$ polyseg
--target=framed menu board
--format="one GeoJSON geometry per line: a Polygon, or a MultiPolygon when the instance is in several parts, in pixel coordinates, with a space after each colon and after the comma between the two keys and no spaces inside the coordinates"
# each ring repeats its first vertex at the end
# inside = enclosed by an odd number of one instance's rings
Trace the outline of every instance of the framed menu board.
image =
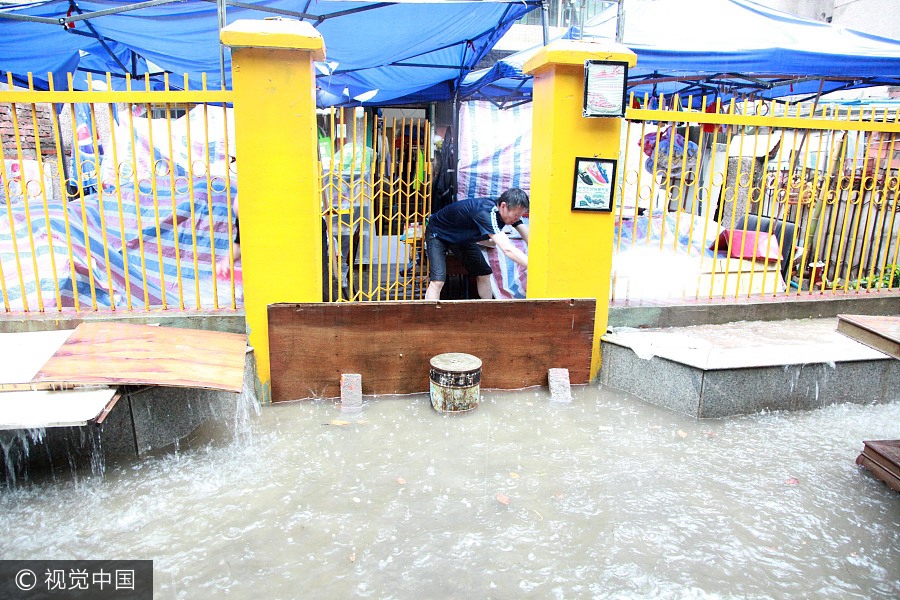
{"type": "Polygon", "coordinates": [[[592,60],[586,60],[585,65],[583,117],[625,117],[626,101],[628,67],[627,63],[592,60]]]}

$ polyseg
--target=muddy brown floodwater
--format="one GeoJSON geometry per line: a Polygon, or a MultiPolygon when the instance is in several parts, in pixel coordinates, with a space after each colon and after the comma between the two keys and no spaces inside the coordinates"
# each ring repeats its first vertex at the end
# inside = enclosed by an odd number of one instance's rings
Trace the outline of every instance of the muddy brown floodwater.
{"type": "Polygon", "coordinates": [[[700,421],[653,407],[631,396],[594,386],[574,387],[572,404],[551,404],[546,388],[501,392],[485,390],[478,409],[457,416],[434,412],[426,395],[366,399],[361,413],[344,415],[334,402],[321,400],[267,406],[246,422],[222,421],[207,424],[194,439],[167,453],[108,466],[102,476],[80,471],[34,476],[0,492],[0,555],[6,559],[154,559],[156,599],[433,598],[900,598],[900,496],[854,464],[864,439],[900,439],[900,402],[881,405],[836,405],[810,412],[774,413],[700,421]]]}

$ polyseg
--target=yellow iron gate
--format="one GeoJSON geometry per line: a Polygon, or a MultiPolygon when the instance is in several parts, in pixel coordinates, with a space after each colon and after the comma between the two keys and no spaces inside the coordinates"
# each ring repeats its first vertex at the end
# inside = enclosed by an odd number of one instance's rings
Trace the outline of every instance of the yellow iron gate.
{"type": "Polygon", "coordinates": [[[359,109],[334,109],[320,117],[321,184],[323,204],[323,226],[328,247],[328,268],[325,296],[333,301],[356,301],[422,299],[427,285],[427,270],[423,249],[425,220],[430,213],[432,168],[430,123],[424,119],[407,118],[386,120],[359,109]]]}

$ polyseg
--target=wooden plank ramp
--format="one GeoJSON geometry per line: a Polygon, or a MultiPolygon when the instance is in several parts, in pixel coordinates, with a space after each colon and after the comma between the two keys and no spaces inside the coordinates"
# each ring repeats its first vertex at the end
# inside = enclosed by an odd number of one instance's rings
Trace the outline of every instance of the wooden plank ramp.
{"type": "Polygon", "coordinates": [[[91,385],[152,385],[197,388],[236,392],[242,392],[246,346],[246,335],[220,332],[112,322],[86,322],[79,325],[32,379],[33,383],[53,383],[91,385]]]}
{"type": "Polygon", "coordinates": [[[872,441],[864,441],[864,450],[857,458],[856,463],[867,468],[879,479],[896,491],[900,491],[900,440],[876,440],[872,441]]]}
{"type": "Polygon", "coordinates": [[[900,316],[839,315],[838,317],[837,331],[868,346],[895,358],[900,358],[900,316]]]}
{"type": "Polygon", "coordinates": [[[73,330],[8,333],[0,334],[0,430],[51,427],[85,426],[88,422],[102,423],[120,397],[119,385],[152,385],[210,389],[237,392],[242,391],[247,340],[244,335],[113,322],[84,322],[73,330]]]}
{"type": "Polygon", "coordinates": [[[429,390],[429,361],[435,355],[448,352],[461,352],[478,356],[483,362],[482,388],[514,389],[547,384],[549,368],[568,368],[572,383],[587,383],[589,378],[596,301],[592,299],[565,299],[561,300],[490,300],[275,304],[268,308],[273,401],[339,396],[341,373],[362,374],[363,393],[367,395],[421,393],[429,390]]]}

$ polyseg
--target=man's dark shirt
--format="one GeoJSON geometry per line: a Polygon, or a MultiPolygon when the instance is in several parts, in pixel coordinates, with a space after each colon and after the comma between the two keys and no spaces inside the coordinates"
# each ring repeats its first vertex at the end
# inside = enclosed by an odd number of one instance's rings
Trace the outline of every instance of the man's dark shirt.
{"type": "MultiPolygon", "coordinates": [[[[490,235],[500,233],[505,226],[500,216],[498,206],[493,200],[486,198],[476,198],[453,203],[443,208],[430,217],[428,226],[432,234],[449,244],[461,244],[485,239],[490,235]]],[[[511,226],[515,227],[523,223],[519,220],[511,226]]]]}

